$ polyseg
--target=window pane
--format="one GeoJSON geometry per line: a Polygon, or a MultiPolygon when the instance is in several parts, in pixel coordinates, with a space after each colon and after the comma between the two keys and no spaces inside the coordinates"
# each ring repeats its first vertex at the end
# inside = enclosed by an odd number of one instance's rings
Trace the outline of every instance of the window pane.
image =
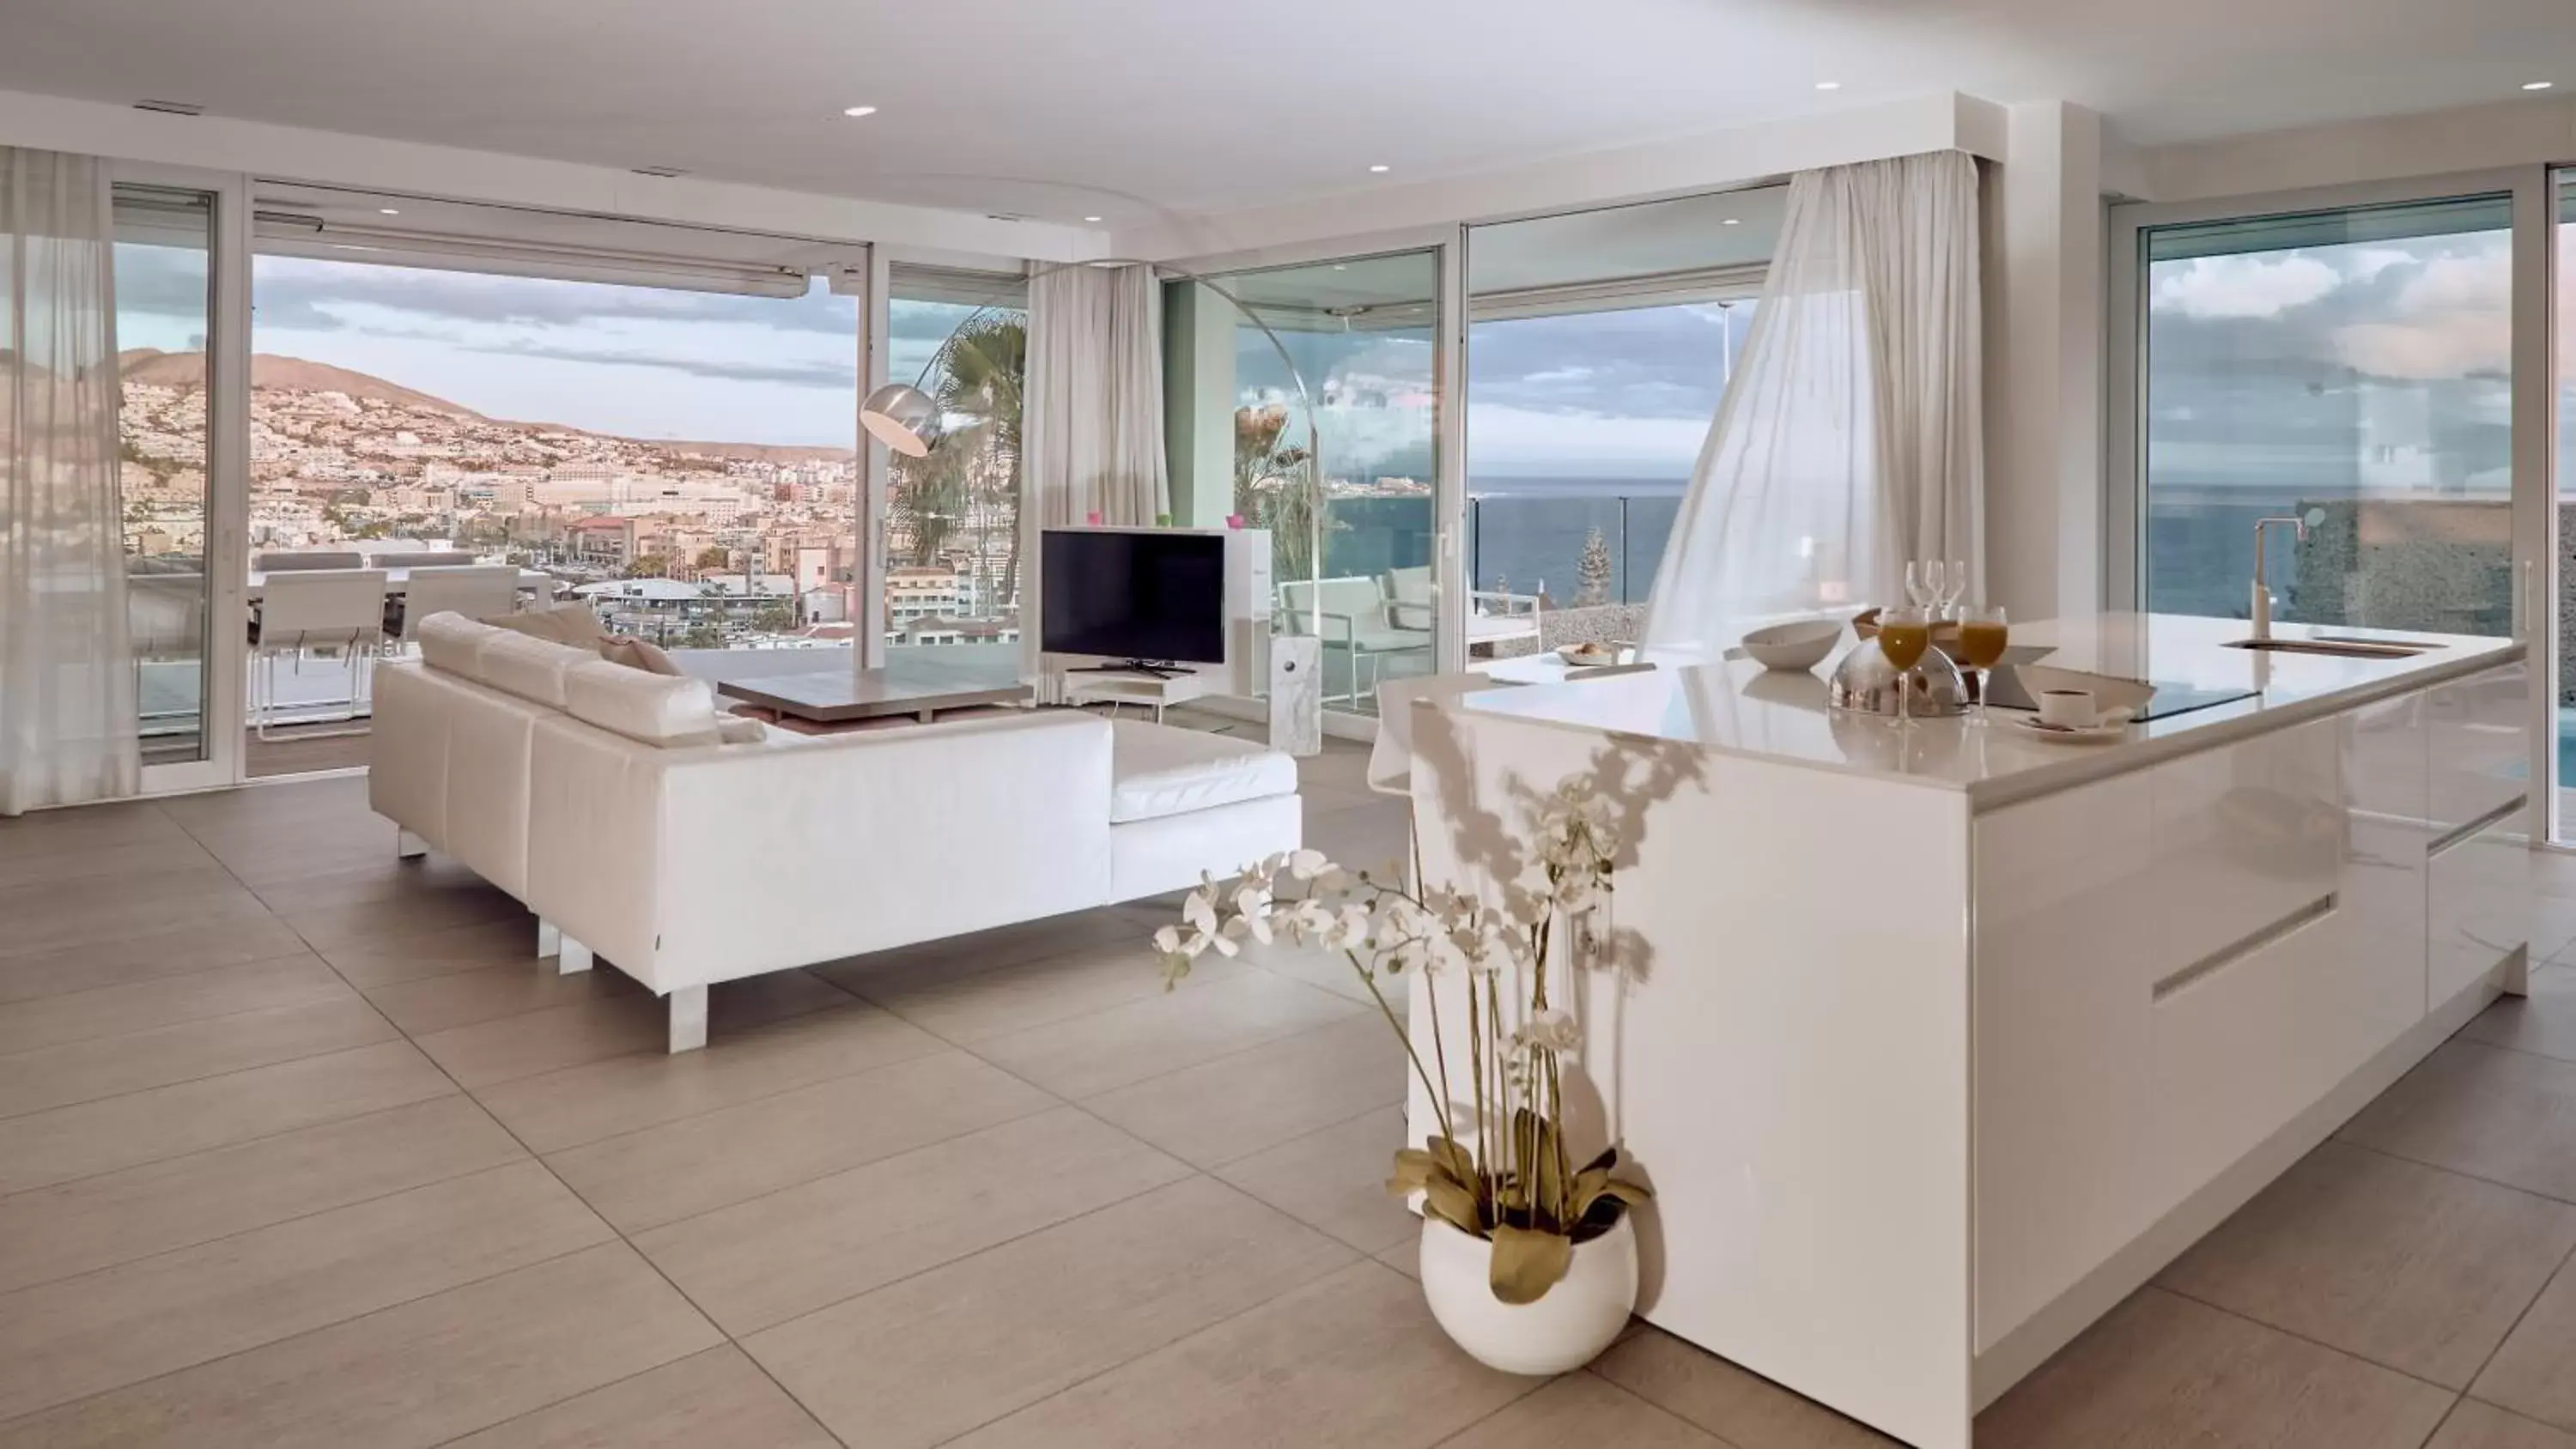
{"type": "Polygon", "coordinates": [[[2570,561],[2569,550],[2576,545],[2576,169],[2557,173],[2554,241],[2556,315],[2554,333],[2558,452],[2555,460],[2557,549],[2561,603],[2534,628],[2553,628],[2557,661],[2557,757],[2558,809],[2553,817],[2556,838],[2567,839],[2576,815],[2576,699],[2576,619],[2571,619],[2570,599],[2576,599],[2576,564],[2570,561]]]}
{"type": "Polygon", "coordinates": [[[886,581],[882,624],[890,648],[974,649],[1003,662],[1018,659],[1021,560],[1020,425],[1028,327],[1021,285],[1009,278],[959,279],[957,275],[895,271],[889,301],[889,377],[918,384],[939,403],[949,429],[926,458],[889,457],[886,581]]]}
{"type": "Polygon", "coordinates": [[[2509,197],[2488,197],[2152,229],[2143,239],[2146,316],[2142,411],[2146,606],[2162,612],[2243,617],[2250,612],[2255,520],[2271,515],[2312,519],[2303,540],[2280,528],[2266,546],[2276,619],[2495,635],[2511,629],[2509,197]]]}
{"type": "Polygon", "coordinates": [[[608,627],[677,648],[847,646],[856,538],[856,299],[834,295],[819,279],[804,296],[778,297],[264,254],[254,258],[250,551],[351,548],[397,564],[406,553],[453,552],[545,570],[594,607],[608,627]]]}
{"type": "Polygon", "coordinates": [[[114,263],[121,381],[120,472],[132,647],[136,656],[141,747],[146,765],[175,764],[209,757],[202,716],[207,692],[209,592],[207,537],[209,431],[207,341],[211,326],[209,259],[210,198],[198,193],[116,187],[114,263]]]}

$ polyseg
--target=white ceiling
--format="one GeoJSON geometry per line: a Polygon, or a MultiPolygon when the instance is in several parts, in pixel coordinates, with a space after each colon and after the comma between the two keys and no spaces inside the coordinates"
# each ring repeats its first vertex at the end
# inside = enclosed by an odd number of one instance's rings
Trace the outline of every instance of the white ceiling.
{"type": "Polygon", "coordinates": [[[2576,0],[1587,0],[1304,0],[1289,6],[1213,0],[460,0],[385,6],[339,0],[0,0],[0,87],[114,102],[161,98],[247,119],[620,166],[677,166],[702,175],[826,193],[1118,226],[1493,169],[1536,159],[1955,88],[2001,102],[2059,97],[2096,107],[2139,145],[2516,97],[2528,79],[2576,92],[2576,0]],[[882,108],[864,121],[840,116],[853,103],[882,108]]]}

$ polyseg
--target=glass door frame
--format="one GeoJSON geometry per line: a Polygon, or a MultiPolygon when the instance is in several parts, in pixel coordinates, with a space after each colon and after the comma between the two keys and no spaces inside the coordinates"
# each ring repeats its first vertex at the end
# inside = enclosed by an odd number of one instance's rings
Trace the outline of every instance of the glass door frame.
{"type": "Polygon", "coordinates": [[[2159,227],[2499,194],[2511,196],[2510,401],[2512,480],[2508,506],[2512,549],[2512,637],[2525,644],[2532,678],[2529,779],[2537,784],[2527,825],[2534,843],[2552,840],[2557,823],[2556,720],[2559,572],[2557,565],[2555,433],[2552,165],[2535,165],[2170,203],[2123,203],[2110,206],[2107,220],[2104,451],[2103,607],[2122,611],[2143,607],[2145,582],[2144,397],[2144,306],[2142,233],[2159,227]]]}
{"type": "MultiPolygon", "coordinates": [[[[1160,263],[1164,279],[1219,278],[1228,273],[1286,268],[1420,252],[1432,252],[1437,276],[1433,330],[1433,392],[1439,411],[1435,421],[1436,457],[1433,522],[1435,599],[1433,663],[1436,672],[1451,673],[1467,667],[1465,612],[1455,602],[1466,598],[1464,372],[1466,309],[1464,302],[1464,223],[1443,224],[1176,258],[1160,263]]],[[[1374,740],[1376,717],[1326,707],[1327,732],[1341,737],[1374,740]]]]}
{"type": "Polygon", "coordinates": [[[246,779],[246,696],[248,640],[241,622],[246,618],[252,184],[248,174],[118,160],[111,167],[113,182],[197,192],[209,198],[208,260],[206,569],[207,630],[200,726],[207,745],[203,759],[142,767],[139,794],[153,796],[231,787],[246,779]]]}

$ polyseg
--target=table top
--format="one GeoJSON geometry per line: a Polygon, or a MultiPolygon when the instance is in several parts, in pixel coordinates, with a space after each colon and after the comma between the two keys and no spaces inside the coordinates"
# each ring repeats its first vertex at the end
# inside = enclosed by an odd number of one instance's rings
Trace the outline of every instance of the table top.
{"type": "MultiPolygon", "coordinates": [[[[408,566],[382,565],[389,595],[405,593],[411,570],[408,566]]],[[[554,582],[552,576],[537,570],[521,569],[519,575],[519,588],[549,592],[554,582]]],[[[270,573],[253,569],[247,576],[246,598],[255,602],[262,598],[270,573]]],[[[282,572],[316,572],[312,571],[277,571],[282,572]]]]}
{"type": "Polygon", "coordinates": [[[895,659],[886,669],[862,670],[851,661],[797,673],[767,673],[729,679],[716,675],[717,692],[792,717],[826,723],[1020,701],[1031,699],[1034,690],[1020,679],[1016,665],[945,660],[917,656],[895,659]]]}

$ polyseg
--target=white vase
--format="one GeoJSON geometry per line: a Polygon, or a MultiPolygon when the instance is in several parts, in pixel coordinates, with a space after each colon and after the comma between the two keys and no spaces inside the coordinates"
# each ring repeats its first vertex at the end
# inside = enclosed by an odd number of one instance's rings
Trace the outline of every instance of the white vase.
{"type": "Polygon", "coordinates": [[[1509,1305],[1494,1297],[1490,1284],[1491,1242],[1467,1234],[1435,1215],[1425,1215],[1420,1250],[1421,1281],[1434,1318],[1460,1347],[1491,1368],[1522,1375],[1552,1375],[1577,1369],[1604,1352],[1625,1326],[1636,1300],[1640,1275],[1632,1213],[1624,1213],[1610,1232],[1575,1246],[1568,1273],[1533,1304],[1509,1305]]]}

